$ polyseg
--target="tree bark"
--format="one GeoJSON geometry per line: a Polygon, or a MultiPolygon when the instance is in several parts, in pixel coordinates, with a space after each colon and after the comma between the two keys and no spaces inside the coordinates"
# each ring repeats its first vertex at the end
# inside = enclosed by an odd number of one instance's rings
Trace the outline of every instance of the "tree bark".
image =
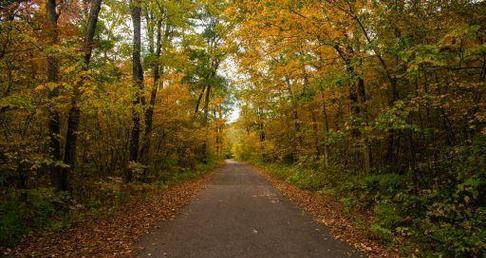
{"type": "Polygon", "coordinates": [[[203,87],[200,93],[195,106],[194,118],[196,118],[202,98],[204,95],[205,89],[206,91],[206,86],[203,86],[203,87]]]}
{"type": "MultiPolygon", "coordinates": [[[[130,138],[129,151],[129,161],[134,162],[138,162],[139,143],[140,131],[140,116],[138,108],[142,103],[143,79],[144,81],[143,70],[141,62],[141,4],[140,0],[133,0],[130,4],[133,27],[133,34],[132,67],[133,86],[135,89],[135,98],[133,99],[132,114],[132,119],[133,125],[130,138]]],[[[129,168],[125,176],[125,181],[130,183],[133,179],[133,171],[129,168]]]]}
{"type": "Polygon", "coordinates": [[[285,83],[287,87],[287,90],[291,99],[291,115],[293,122],[294,130],[291,145],[291,159],[290,157],[291,162],[295,162],[296,158],[298,158],[299,151],[301,146],[300,146],[303,141],[301,133],[301,129],[299,117],[295,95],[292,89],[292,85],[289,78],[285,76],[285,83]]]}
{"type": "Polygon", "coordinates": [[[203,155],[203,162],[206,163],[209,161],[209,142],[208,144],[209,138],[209,131],[207,127],[208,125],[209,105],[211,90],[211,85],[207,85],[206,88],[207,88],[205,98],[205,104],[203,109],[204,111],[204,119],[203,124],[206,131],[206,135],[205,140],[202,147],[203,155]]]}
{"type": "MultiPolygon", "coordinates": [[[[65,150],[64,163],[70,166],[69,171],[66,171],[67,175],[66,176],[74,171],[76,164],[76,156],[78,137],[78,131],[80,120],[80,110],[78,102],[81,96],[80,89],[83,85],[86,78],[83,74],[79,82],[75,86],[73,90],[73,95],[71,101],[71,107],[68,118],[67,133],[66,137],[65,150]]],[[[88,20],[88,22],[84,38],[83,48],[84,54],[82,72],[88,71],[93,48],[93,39],[95,34],[98,17],[101,7],[102,0],[92,0],[88,20]]]]}
{"type": "Polygon", "coordinates": [[[327,112],[326,108],[326,104],[323,92],[321,88],[320,93],[321,106],[323,117],[323,125],[324,133],[326,136],[326,142],[322,145],[324,145],[324,158],[325,166],[328,167],[329,165],[329,145],[327,141],[329,136],[328,134],[329,132],[329,121],[327,112]]]}
{"type": "MultiPolygon", "coordinates": [[[[54,100],[59,94],[58,88],[59,62],[55,56],[49,55],[47,58],[47,78],[49,83],[52,84],[52,88],[48,93],[49,103],[48,112],[49,120],[48,124],[49,130],[49,151],[51,156],[55,163],[51,167],[53,176],[53,180],[57,190],[64,191],[68,189],[67,177],[65,171],[59,167],[56,163],[62,160],[60,133],[60,117],[59,113],[54,106],[54,100]]],[[[50,45],[56,45],[58,42],[58,28],[57,24],[59,15],[56,9],[57,5],[56,0],[47,0],[46,12],[48,25],[47,32],[50,45]]]]}
{"type": "Polygon", "coordinates": [[[259,109],[257,109],[258,119],[258,128],[259,134],[260,152],[261,160],[264,161],[266,160],[265,153],[265,142],[266,138],[265,131],[265,127],[263,121],[264,118],[263,117],[262,111],[259,109]]]}
{"type": "MultiPolygon", "coordinates": [[[[150,147],[151,136],[153,124],[153,116],[156,100],[158,88],[160,84],[160,77],[161,71],[163,74],[163,67],[160,66],[159,60],[161,53],[161,47],[162,43],[161,28],[162,24],[160,20],[157,22],[156,43],[155,57],[157,60],[153,64],[152,71],[153,69],[153,84],[152,88],[148,107],[145,113],[145,121],[144,138],[142,146],[140,153],[142,160],[147,160],[150,147]]],[[[169,35],[167,33],[167,26],[165,30],[165,35],[169,35]]],[[[164,36],[165,41],[166,36],[164,36]]]]}

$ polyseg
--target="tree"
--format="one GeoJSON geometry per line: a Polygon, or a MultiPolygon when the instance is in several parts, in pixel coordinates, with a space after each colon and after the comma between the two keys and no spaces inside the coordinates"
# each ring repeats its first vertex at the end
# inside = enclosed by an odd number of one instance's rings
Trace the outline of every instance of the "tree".
{"type": "MultiPolygon", "coordinates": [[[[68,119],[66,141],[65,146],[64,163],[69,165],[71,174],[74,170],[76,165],[76,153],[78,141],[78,131],[80,120],[80,109],[78,104],[80,96],[80,87],[81,89],[86,78],[82,76],[73,89],[73,95],[71,99],[71,108],[69,112],[68,119]]],[[[94,45],[93,39],[94,37],[99,14],[101,7],[102,0],[92,0],[90,3],[90,10],[84,37],[83,48],[84,55],[81,73],[88,71],[94,45]]]]}
{"type": "MultiPolygon", "coordinates": [[[[141,128],[140,121],[140,106],[144,104],[144,99],[142,93],[144,86],[144,74],[141,61],[141,2],[138,0],[133,0],[130,4],[133,28],[133,38],[132,61],[132,70],[134,93],[132,112],[132,118],[133,126],[131,131],[129,151],[129,161],[136,164],[139,160],[139,141],[141,128]]],[[[126,182],[131,182],[133,178],[133,173],[132,168],[129,168],[125,177],[126,182]]]]}
{"type": "MultiPolygon", "coordinates": [[[[64,191],[68,190],[67,172],[59,166],[59,162],[62,161],[61,144],[61,129],[59,112],[55,109],[54,104],[55,99],[59,94],[58,84],[59,68],[59,63],[54,54],[48,54],[47,61],[48,64],[47,69],[47,77],[50,84],[49,99],[50,99],[49,114],[49,134],[50,142],[49,146],[51,155],[54,162],[51,168],[54,178],[55,184],[58,190],[64,191]]],[[[50,44],[55,47],[58,42],[58,28],[57,24],[59,17],[57,0],[48,0],[46,4],[47,28],[46,32],[50,44]]]]}

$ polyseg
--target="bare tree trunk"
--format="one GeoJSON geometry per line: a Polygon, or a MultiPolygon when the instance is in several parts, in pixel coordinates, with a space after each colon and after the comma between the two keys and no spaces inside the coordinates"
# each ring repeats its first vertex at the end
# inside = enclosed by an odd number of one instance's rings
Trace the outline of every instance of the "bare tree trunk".
{"type": "MultiPolygon", "coordinates": [[[[133,82],[133,86],[135,89],[135,97],[133,101],[132,114],[132,119],[133,125],[130,138],[129,151],[129,161],[134,162],[138,162],[139,143],[140,131],[140,115],[137,106],[141,106],[142,102],[143,79],[143,70],[141,62],[141,13],[141,4],[140,0],[133,0],[130,4],[133,27],[133,40],[132,61],[133,65],[132,70],[133,82]]],[[[133,178],[133,171],[128,168],[125,178],[125,182],[131,182],[133,178]]]]}
{"type": "Polygon", "coordinates": [[[294,126],[294,136],[292,140],[292,148],[291,146],[292,152],[292,159],[291,157],[292,162],[295,162],[298,157],[298,153],[300,149],[300,144],[304,141],[301,137],[301,129],[299,117],[297,109],[297,105],[294,93],[292,89],[292,86],[290,81],[289,78],[285,77],[285,82],[287,86],[287,89],[291,98],[291,113],[294,126]]]}
{"type": "Polygon", "coordinates": [[[262,161],[265,161],[266,157],[265,156],[265,142],[266,138],[265,131],[265,127],[263,121],[263,116],[261,113],[260,109],[257,110],[259,119],[258,125],[259,133],[260,150],[260,154],[262,161]]]}
{"type": "Polygon", "coordinates": [[[266,160],[265,149],[265,143],[266,137],[265,133],[264,126],[263,122],[260,122],[259,125],[259,132],[260,150],[260,154],[262,161],[264,161],[266,160]]]}
{"type": "Polygon", "coordinates": [[[217,133],[217,137],[218,141],[217,142],[218,150],[218,154],[219,156],[223,156],[223,128],[224,124],[223,117],[223,112],[221,106],[220,106],[218,110],[218,116],[217,133]]]}
{"type": "Polygon", "coordinates": [[[209,161],[209,134],[208,126],[209,104],[211,90],[211,86],[207,84],[206,88],[207,88],[205,97],[204,114],[204,119],[203,124],[206,131],[205,141],[204,141],[202,149],[203,153],[203,162],[206,163],[209,161]]]}
{"type": "MultiPolygon", "coordinates": [[[[85,80],[84,75],[73,89],[73,95],[71,101],[71,107],[68,118],[67,133],[66,137],[65,150],[64,163],[70,166],[70,170],[65,173],[73,172],[76,165],[76,156],[78,137],[78,131],[80,120],[80,110],[78,102],[80,98],[80,89],[83,85],[85,80]]],[[[95,34],[98,17],[101,7],[102,0],[92,0],[84,40],[84,55],[82,71],[88,71],[93,48],[93,39],[95,34]]]]}
{"type": "Polygon", "coordinates": [[[204,85],[200,93],[195,106],[194,118],[198,117],[197,116],[197,112],[198,114],[200,104],[203,96],[204,96],[204,93],[206,89],[206,85],[205,87],[204,85]]]}
{"type": "MultiPolygon", "coordinates": [[[[60,133],[60,117],[59,113],[55,108],[53,104],[54,99],[59,95],[58,87],[59,63],[56,57],[49,55],[47,58],[48,65],[47,74],[48,82],[54,84],[53,89],[49,91],[48,95],[49,101],[48,114],[49,112],[49,124],[48,122],[50,142],[49,145],[51,157],[56,161],[62,160],[60,133]]],[[[58,43],[58,30],[57,23],[59,16],[56,10],[57,6],[56,0],[48,0],[47,3],[46,10],[48,25],[48,37],[51,45],[54,45],[58,43]]],[[[66,173],[56,165],[52,165],[52,170],[54,182],[57,190],[64,191],[68,189],[68,185],[66,173]]]]}
{"type": "MultiPolygon", "coordinates": [[[[159,60],[161,53],[161,43],[162,45],[161,28],[162,24],[161,21],[157,21],[157,26],[155,58],[157,59],[153,64],[152,71],[153,69],[153,84],[152,88],[148,107],[145,113],[145,121],[144,138],[140,154],[142,160],[147,160],[150,146],[151,135],[152,131],[153,123],[153,116],[156,100],[158,88],[160,84],[160,72],[164,73],[163,72],[163,67],[160,67],[159,60]]],[[[167,34],[167,26],[166,28],[166,36],[167,34]]]]}
{"type": "MultiPolygon", "coordinates": [[[[321,107],[323,115],[323,125],[324,132],[326,135],[326,139],[327,141],[329,130],[329,123],[325,100],[324,95],[321,88],[320,93],[321,107]]],[[[326,141],[323,145],[324,145],[324,162],[326,167],[330,166],[329,165],[329,145],[326,141]]]]}
{"type": "Polygon", "coordinates": [[[318,124],[315,112],[312,108],[312,105],[310,110],[312,123],[313,133],[314,143],[314,147],[316,151],[316,157],[318,157],[318,159],[321,155],[321,151],[319,141],[319,131],[318,124]]]}

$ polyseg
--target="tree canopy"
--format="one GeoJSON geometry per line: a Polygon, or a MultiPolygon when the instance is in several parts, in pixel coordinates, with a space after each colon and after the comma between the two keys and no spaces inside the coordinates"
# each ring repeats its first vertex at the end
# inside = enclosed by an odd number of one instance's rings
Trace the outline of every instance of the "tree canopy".
{"type": "MultiPolygon", "coordinates": [[[[122,188],[136,184],[152,185],[170,180],[226,157],[264,164],[283,164],[297,170],[286,180],[320,192],[336,192],[344,204],[372,214],[367,222],[372,235],[392,245],[406,243],[403,254],[455,257],[479,257],[485,253],[484,207],[486,117],[484,96],[486,77],[486,6],[484,1],[464,0],[450,1],[280,0],[129,0],[45,0],[0,2],[0,226],[0,244],[11,247],[32,228],[41,227],[45,222],[26,223],[40,210],[19,215],[24,206],[31,207],[33,195],[55,207],[56,200],[61,200],[63,215],[78,204],[98,202],[106,184],[122,188]],[[240,114],[236,122],[229,119],[236,108],[240,114]],[[8,209],[17,222],[8,221],[8,209]]],[[[59,216],[52,210],[46,217],[59,216]]]]}

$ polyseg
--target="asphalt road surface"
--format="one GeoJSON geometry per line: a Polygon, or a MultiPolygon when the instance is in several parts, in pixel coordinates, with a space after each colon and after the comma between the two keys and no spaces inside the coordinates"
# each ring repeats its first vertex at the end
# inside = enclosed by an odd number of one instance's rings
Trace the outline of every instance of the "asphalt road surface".
{"type": "Polygon", "coordinates": [[[223,168],[218,170],[206,189],[201,192],[182,212],[175,220],[160,222],[154,230],[143,238],[140,243],[145,248],[138,257],[196,257],[200,258],[213,257],[217,258],[230,257],[258,257],[273,258],[294,257],[298,258],[313,257],[329,258],[350,257],[363,257],[360,253],[343,243],[332,238],[324,227],[314,222],[311,217],[293,205],[275,189],[249,165],[228,160],[223,168]]]}

